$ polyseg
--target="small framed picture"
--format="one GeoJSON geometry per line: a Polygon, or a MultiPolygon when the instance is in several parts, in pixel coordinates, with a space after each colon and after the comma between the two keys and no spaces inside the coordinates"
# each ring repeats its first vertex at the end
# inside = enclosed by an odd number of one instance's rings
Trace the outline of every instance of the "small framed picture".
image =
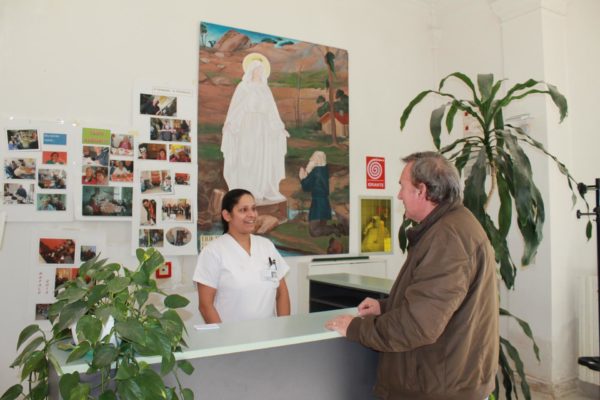
{"type": "Polygon", "coordinates": [[[360,197],[360,219],[361,223],[360,250],[361,254],[371,254],[376,253],[385,254],[389,254],[393,253],[392,239],[391,232],[392,223],[391,219],[392,215],[392,197],[360,197]]]}
{"type": "Polygon", "coordinates": [[[163,265],[158,268],[155,273],[157,279],[161,279],[168,278],[172,276],[172,265],[171,261],[165,261],[163,265]]]}

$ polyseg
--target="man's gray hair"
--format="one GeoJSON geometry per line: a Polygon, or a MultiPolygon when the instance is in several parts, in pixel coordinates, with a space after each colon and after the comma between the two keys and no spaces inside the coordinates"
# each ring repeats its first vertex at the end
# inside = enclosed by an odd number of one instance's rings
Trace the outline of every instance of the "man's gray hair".
{"type": "Polygon", "coordinates": [[[460,178],[456,167],[442,155],[435,152],[430,151],[426,152],[417,152],[401,159],[406,163],[412,163],[411,174],[412,185],[416,186],[421,183],[425,184],[427,191],[427,199],[437,204],[444,202],[453,202],[461,198],[460,178]]]}

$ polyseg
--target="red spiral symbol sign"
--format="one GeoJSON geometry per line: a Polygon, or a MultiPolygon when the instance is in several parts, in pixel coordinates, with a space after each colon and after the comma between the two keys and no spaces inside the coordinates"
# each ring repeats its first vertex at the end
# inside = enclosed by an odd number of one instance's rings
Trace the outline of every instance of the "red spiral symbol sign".
{"type": "Polygon", "coordinates": [[[373,158],[368,161],[367,166],[367,173],[368,177],[372,179],[377,180],[381,179],[384,169],[381,159],[373,158]]]}

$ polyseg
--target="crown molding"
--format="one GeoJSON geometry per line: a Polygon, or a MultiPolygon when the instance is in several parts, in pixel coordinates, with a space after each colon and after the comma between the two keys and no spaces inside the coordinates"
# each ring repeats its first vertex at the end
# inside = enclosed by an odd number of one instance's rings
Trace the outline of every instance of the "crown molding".
{"type": "Polygon", "coordinates": [[[566,16],[568,7],[566,0],[489,0],[491,8],[498,17],[504,22],[537,10],[544,10],[552,12],[561,16],[566,16]]]}

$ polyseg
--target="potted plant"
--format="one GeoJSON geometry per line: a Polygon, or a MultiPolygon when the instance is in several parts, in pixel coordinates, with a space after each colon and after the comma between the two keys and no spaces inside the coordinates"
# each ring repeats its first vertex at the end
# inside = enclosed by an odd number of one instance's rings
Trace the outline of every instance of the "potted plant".
{"type": "Polygon", "coordinates": [[[56,302],[50,306],[48,317],[52,325],[52,332],[44,332],[36,323],[23,329],[17,341],[17,349],[23,349],[11,365],[21,369],[21,383],[12,386],[2,395],[1,400],[15,399],[22,397],[28,399],[46,399],[49,394],[49,374],[51,365],[59,375],[59,390],[63,399],[81,399],[98,398],[103,400],[114,399],[193,399],[192,390],[182,387],[177,376],[178,370],[191,375],[194,367],[187,361],[176,361],[174,354],[185,344],[183,336],[186,331],[183,322],[175,309],[186,306],[190,301],[177,294],[167,295],[158,288],[153,276],[157,268],[164,264],[164,258],[156,249],[137,249],[136,255],[140,265],[134,270],[129,270],[116,263],[108,263],[106,259],[93,258],[80,266],[77,278],[67,282],[57,288],[56,302]],[[63,374],[54,354],[63,350],[71,351],[66,362],[84,359],[88,365],[85,377],[77,372],[63,374]],[[146,363],[138,360],[138,356],[161,356],[160,375],[146,363]],[[170,373],[175,375],[177,387],[168,387],[162,377],[170,373]],[[72,328],[77,340],[72,344],[72,328]],[[161,298],[164,305],[155,306],[161,298]]]}
{"type": "MultiPolygon", "coordinates": [[[[427,90],[418,94],[403,111],[399,124],[402,131],[414,107],[430,94],[436,94],[449,100],[431,113],[430,130],[435,147],[454,163],[460,173],[466,175],[463,197],[464,205],[471,210],[485,230],[494,248],[501,278],[508,290],[513,288],[517,270],[506,239],[513,219],[513,210],[516,211],[516,221],[525,245],[521,260],[523,266],[530,264],[542,239],[542,232],[545,216],[543,198],[534,180],[529,158],[522,144],[540,151],[556,162],[559,170],[566,177],[574,204],[576,200],[576,182],[564,164],[546,150],[543,145],[520,127],[505,123],[503,115],[505,108],[514,101],[535,94],[549,95],[560,112],[560,123],[566,117],[568,109],[566,98],[553,85],[531,79],[513,86],[501,95],[503,80],[494,81],[493,74],[478,74],[476,87],[470,78],[463,73],[455,72],[442,79],[437,90],[427,90]],[[455,118],[458,112],[475,119],[479,134],[466,135],[441,148],[441,134],[443,121],[448,133],[452,131],[455,118]],[[464,100],[442,89],[449,78],[457,79],[469,88],[470,98],[464,100]],[[493,219],[488,210],[491,199],[496,196],[499,201],[497,218],[493,219]]],[[[499,365],[507,399],[511,399],[512,392],[518,397],[515,370],[519,377],[521,390],[527,400],[531,398],[521,358],[518,351],[507,339],[500,337],[499,365]]],[[[510,314],[507,310],[500,308],[500,315],[514,318],[527,336],[531,339],[535,355],[539,362],[539,350],[528,323],[510,314]]],[[[407,244],[405,230],[413,222],[404,220],[400,230],[400,247],[405,251],[407,244]]],[[[498,399],[499,387],[497,378],[494,395],[498,399]]],[[[589,239],[591,233],[591,220],[586,230],[589,239]]]]}

